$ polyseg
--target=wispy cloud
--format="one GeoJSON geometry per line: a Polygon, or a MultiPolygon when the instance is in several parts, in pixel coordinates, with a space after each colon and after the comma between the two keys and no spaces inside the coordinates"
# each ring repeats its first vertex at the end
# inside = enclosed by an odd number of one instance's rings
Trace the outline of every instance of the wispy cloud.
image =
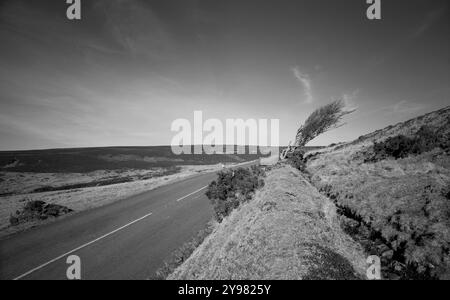
{"type": "Polygon", "coordinates": [[[303,87],[306,98],[304,102],[308,104],[312,103],[314,100],[312,93],[312,83],[310,77],[307,73],[301,71],[298,66],[296,66],[291,68],[291,70],[294,76],[297,80],[303,87]]]}

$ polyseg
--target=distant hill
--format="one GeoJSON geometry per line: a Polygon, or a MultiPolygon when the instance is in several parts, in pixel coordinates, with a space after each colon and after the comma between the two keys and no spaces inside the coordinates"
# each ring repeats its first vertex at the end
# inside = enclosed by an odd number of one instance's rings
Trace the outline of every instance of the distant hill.
{"type": "MultiPolygon", "coordinates": [[[[57,149],[43,150],[17,151],[4,151],[0,152],[0,171],[21,172],[56,173],[65,172],[76,172],[81,173],[99,170],[134,169],[148,169],[156,167],[169,167],[177,165],[199,165],[223,163],[238,163],[253,160],[264,155],[259,154],[242,154],[186,155],[187,154],[177,155],[173,154],[170,146],[149,146],[147,147],[110,147],[88,148],[57,149]]],[[[250,153],[247,146],[245,153],[250,153]]]]}

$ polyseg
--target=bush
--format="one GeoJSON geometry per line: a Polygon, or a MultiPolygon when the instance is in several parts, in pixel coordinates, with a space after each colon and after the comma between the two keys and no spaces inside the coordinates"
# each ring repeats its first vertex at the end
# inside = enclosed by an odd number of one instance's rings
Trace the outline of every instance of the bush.
{"type": "Polygon", "coordinates": [[[227,169],[219,172],[218,175],[218,179],[210,183],[207,190],[206,195],[209,198],[213,205],[215,216],[218,222],[222,222],[223,218],[229,215],[233,209],[237,208],[242,203],[251,199],[256,189],[261,187],[265,184],[262,178],[265,176],[264,172],[260,167],[252,166],[250,169],[246,168],[241,168],[234,170],[227,169]]]}
{"type": "Polygon", "coordinates": [[[291,154],[288,158],[289,163],[295,168],[303,172],[305,171],[306,167],[305,161],[303,156],[304,154],[304,152],[296,150],[296,151],[291,154]]]}
{"type": "Polygon", "coordinates": [[[374,150],[377,160],[382,159],[389,157],[393,157],[396,159],[406,157],[411,151],[414,144],[414,139],[412,139],[402,135],[392,137],[383,142],[374,144],[374,150]]]}
{"type": "Polygon", "coordinates": [[[53,204],[48,204],[43,201],[28,201],[24,206],[21,211],[17,211],[14,216],[12,213],[10,216],[10,224],[13,226],[20,225],[18,224],[36,220],[44,220],[50,217],[58,217],[69,213],[73,211],[73,210],[61,205],[53,204]]]}
{"type": "Polygon", "coordinates": [[[397,159],[406,157],[411,154],[416,155],[433,150],[435,148],[448,149],[449,145],[448,139],[444,136],[439,134],[427,126],[422,126],[414,137],[409,137],[402,135],[391,137],[380,143],[375,143],[373,148],[374,154],[372,158],[367,161],[377,161],[392,157],[397,159]]]}

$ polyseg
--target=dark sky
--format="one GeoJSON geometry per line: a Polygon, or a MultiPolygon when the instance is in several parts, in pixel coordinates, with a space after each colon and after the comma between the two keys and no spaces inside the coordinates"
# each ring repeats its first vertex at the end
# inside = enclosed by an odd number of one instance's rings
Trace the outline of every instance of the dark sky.
{"type": "Polygon", "coordinates": [[[174,134],[170,129],[172,121],[178,118],[193,119],[193,110],[202,110],[205,118],[270,118],[280,118],[281,144],[293,139],[297,128],[314,109],[336,98],[343,98],[349,106],[358,108],[357,112],[348,117],[348,124],[313,141],[315,145],[354,139],[363,134],[449,105],[449,2],[445,0],[382,0],[382,20],[370,21],[365,16],[367,5],[365,0],[272,0],[176,0],[147,1],[133,0],[82,0],[82,21],[69,21],[66,17],[66,0],[12,0],[0,2],[0,150],[121,145],[152,145],[169,144],[174,134]]]}

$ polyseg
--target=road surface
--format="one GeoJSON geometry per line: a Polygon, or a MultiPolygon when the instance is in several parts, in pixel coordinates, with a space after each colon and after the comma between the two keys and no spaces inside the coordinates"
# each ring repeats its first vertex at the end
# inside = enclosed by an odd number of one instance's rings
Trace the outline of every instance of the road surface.
{"type": "MultiPolygon", "coordinates": [[[[81,260],[81,278],[86,280],[103,279],[145,279],[152,278],[157,270],[170,255],[184,243],[188,241],[211,220],[213,213],[211,205],[205,195],[206,186],[217,177],[215,172],[199,175],[112,203],[102,207],[78,213],[15,235],[0,242],[0,279],[5,280],[11,279],[42,280],[46,279],[59,280],[67,279],[66,272],[69,265],[66,261],[69,255],[77,255],[81,260]]],[[[256,164],[258,162],[251,162],[244,165],[256,164]]]]}

